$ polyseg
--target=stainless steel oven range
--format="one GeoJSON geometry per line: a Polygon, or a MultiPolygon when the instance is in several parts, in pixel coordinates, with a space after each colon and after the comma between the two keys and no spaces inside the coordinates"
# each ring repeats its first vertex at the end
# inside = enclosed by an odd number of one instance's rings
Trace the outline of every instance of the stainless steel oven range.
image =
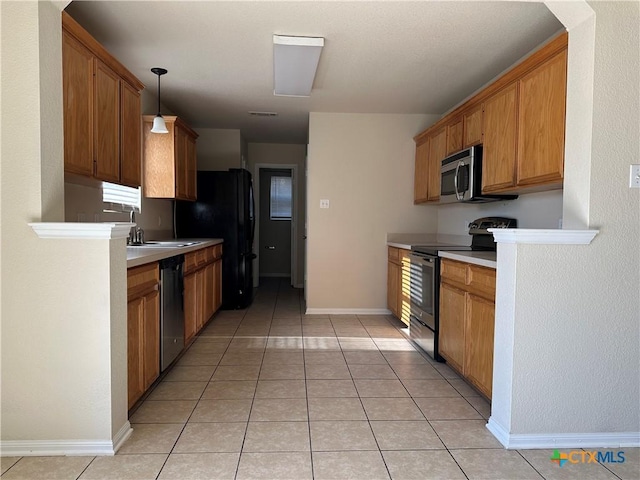
{"type": "Polygon", "coordinates": [[[474,250],[495,251],[496,247],[492,234],[487,231],[488,228],[517,228],[517,220],[509,218],[497,217],[487,217],[476,220],[470,224],[469,233],[472,237],[471,246],[456,245],[441,243],[412,246],[412,251],[409,256],[410,270],[410,338],[431,357],[438,361],[444,361],[438,352],[439,315],[440,271],[440,262],[439,251],[470,251],[474,250]]]}

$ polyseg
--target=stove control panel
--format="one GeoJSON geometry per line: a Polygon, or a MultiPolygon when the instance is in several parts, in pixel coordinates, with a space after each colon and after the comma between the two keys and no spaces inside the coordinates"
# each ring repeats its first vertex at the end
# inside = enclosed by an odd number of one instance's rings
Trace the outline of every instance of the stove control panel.
{"type": "Polygon", "coordinates": [[[493,228],[517,228],[517,219],[505,217],[484,217],[473,221],[469,226],[469,235],[486,234],[490,234],[486,229],[493,228]]]}

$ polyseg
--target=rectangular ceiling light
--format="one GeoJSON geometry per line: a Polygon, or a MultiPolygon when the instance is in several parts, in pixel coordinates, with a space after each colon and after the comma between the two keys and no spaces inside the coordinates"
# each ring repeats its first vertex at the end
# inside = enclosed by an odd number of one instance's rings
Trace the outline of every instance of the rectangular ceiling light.
{"type": "Polygon", "coordinates": [[[305,37],[273,35],[274,49],[274,96],[309,96],[311,91],[322,48],[324,44],[324,37],[305,37]]]}

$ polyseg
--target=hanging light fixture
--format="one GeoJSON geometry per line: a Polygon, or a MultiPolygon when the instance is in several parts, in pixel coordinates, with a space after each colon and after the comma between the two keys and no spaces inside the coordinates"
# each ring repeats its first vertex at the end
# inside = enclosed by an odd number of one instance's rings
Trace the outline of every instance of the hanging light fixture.
{"type": "Polygon", "coordinates": [[[151,131],[153,133],[168,133],[164,119],[161,114],[160,107],[160,77],[168,72],[166,69],[157,67],[155,67],[150,70],[158,76],[158,113],[154,119],[153,124],[151,131]]]}

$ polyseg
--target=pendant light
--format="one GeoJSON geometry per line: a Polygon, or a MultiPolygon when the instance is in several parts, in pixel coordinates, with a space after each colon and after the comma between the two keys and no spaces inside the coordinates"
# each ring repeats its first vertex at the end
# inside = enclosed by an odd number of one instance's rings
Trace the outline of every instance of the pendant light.
{"type": "Polygon", "coordinates": [[[161,114],[160,107],[160,77],[168,72],[166,69],[157,67],[155,67],[150,70],[158,76],[158,113],[154,119],[153,124],[151,131],[153,133],[159,133],[163,134],[168,133],[164,119],[161,114]]]}

